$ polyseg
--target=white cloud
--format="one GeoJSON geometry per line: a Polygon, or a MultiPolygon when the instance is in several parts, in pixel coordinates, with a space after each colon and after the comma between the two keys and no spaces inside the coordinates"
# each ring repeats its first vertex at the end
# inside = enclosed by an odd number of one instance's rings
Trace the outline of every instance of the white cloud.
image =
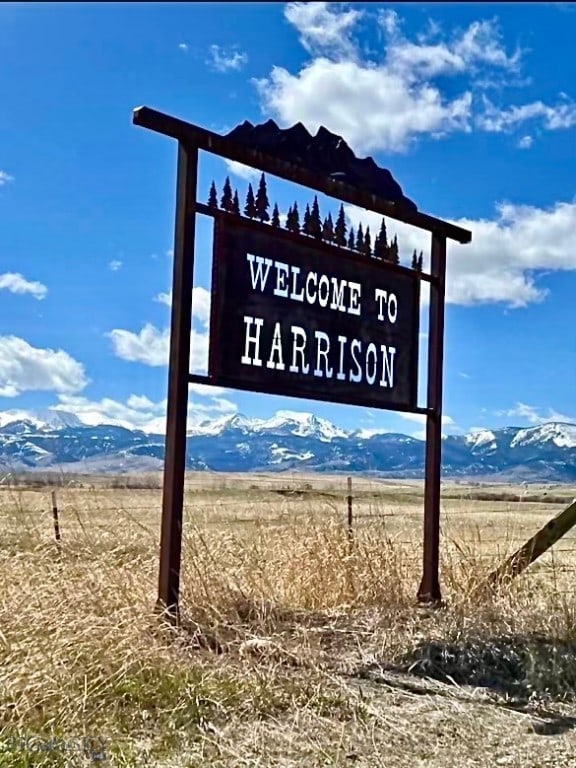
{"type": "MultiPolygon", "coordinates": [[[[192,292],[192,316],[200,321],[204,326],[208,325],[210,317],[210,304],[211,296],[210,291],[200,286],[195,286],[192,292]]],[[[155,301],[162,303],[171,308],[172,297],[170,292],[162,292],[155,297],[155,301]]]]}
{"type": "MultiPolygon", "coordinates": [[[[72,413],[89,425],[109,424],[130,429],[139,429],[149,433],[163,434],[165,430],[167,402],[165,398],[155,403],[144,395],[129,395],[125,403],[109,398],[93,401],[85,397],[65,395],[60,395],[58,404],[52,409],[72,413]]],[[[192,426],[206,419],[237,412],[237,404],[219,395],[224,391],[219,388],[204,388],[206,392],[200,392],[192,385],[190,389],[195,392],[195,396],[190,398],[188,409],[188,425],[192,426]]]]}
{"type": "Polygon", "coordinates": [[[517,146],[521,149],[528,149],[532,146],[533,142],[533,137],[529,135],[525,135],[519,139],[517,146]]]}
{"type": "MultiPolygon", "coordinates": [[[[170,331],[169,327],[159,329],[151,323],[146,323],[139,332],[135,332],[123,329],[114,329],[106,335],[112,340],[115,356],[130,362],[139,362],[154,367],[167,366],[169,357],[169,351],[170,331]]],[[[200,322],[202,326],[201,332],[193,325],[191,333],[190,364],[192,372],[203,372],[207,371],[208,351],[208,327],[210,316],[210,292],[205,288],[198,286],[193,289],[192,304],[192,317],[200,322]]],[[[171,307],[171,293],[159,293],[154,300],[171,307]]]]}
{"type": "Polygon", "coordinates": [[[184,52],[188,52],[189,48],[188,44],[184,43],[179,43],[178,47],[179,49],[180,50],[184,52]]]}
{"type": "Polygon", "coordinates": [[[544,409],[519,402],[511,409],[497,412],[496,415],[523,419],[531,424],[537,425],[552,421],[556,422],[571,423],[576,423],[576,417],[571,417],[558,412],[551,408],[544,409]]]}
{"type": "Polygon", "coordinates": [[[37,281],[28,281],[19,273],[5,273],[0,275],[0,290],[4,289],[12,293],[21,295],[26,294],[30,294],[40,301],[45,298],[48,292],[47,286],[37,281]]]}
{"type": "Polygon", "coordinates": [[[350,34],[363,14],[360,10],[345,10],[341,11],[333,10],[330,3],[322,2],[292,2],[287,4],[284,11],[285,17],[299,32],[299,39],[302,45],[308,52],[313,54],[322,53],[335,56],[345,55],[352,56],[355,52],[355,44],[350,38],[350,34]]]}
{"type": "MultiPolygon", "coordinates": [[[[573,234],[576,229],[576,202],[560,202],[549,208],[541,208],[504,203],[497,206],[497,215],[492,219],[460,219],[453,222],[472,231],[472,242],[466,246],[449,242],[447,264],[447,303],[469,305],[485,303],[502,303],[513,308],[544,300],[548,292],[537,283],[539,272],[576,270],[576,252],[573,246],[573,234]]],[[[423,250],[426,264],[430,248],[430,234],[388,219],[387,223],[389,238],[397,231],[401,257],[406,262],[414,249],[423,250]]],[[[360,220],[374,232],[379,229],[381,216],[349,206],[344,207],[354,228],[360,220]]]]}
{"type": "Polygon", "coordinates": [[[14,397],[26,391],[53,391],[61,393],[73,393],[81,391],[88,383],[83,365],[62,350],[35,348],[23,339],[13,336],[0,336],[0,397],[14,397]]]}
{"type": "Polygon", "coordinates": [[[117,260],[113,260],[109,262],[108,266],[111,271],[117,271],[121,268],[123,264],[122,261],[117,260]]]}
{"type": "Polygon", "coordinates": [[[14,181],[14,177],[2,170],[0,170],[0,187],[4,186],[9,183],[13,181],[14,181]]]}
{"type": "Polygon", "coordinates": [[[442,34],[438,26],[432,25],[428,34],[409,39],[401,33],[401,20],[395,11],[380,11],[379,20],[385,40],[385,53],[377,59],[368,57],[353,37],[360,17],[372,15],[370,11],[347,10],[329,3],[288,3],[284,15],[298,32],[301,43],[312,56],[297,72],[276,65],[265,79],[254,80],[263,111],[285,127],[301,120],[312,133],[321,125],[343,136],[356,152],[385,151],[405,151],[416,138],[427,135],[437,138],[456,132],[469,132],[474,128],[491,132],[520,128],[527,120],[536,121],[545,129],[569,128],[575,123],[576,105],[569,101],[552,107],[540,102],[517,106],[496,106],[480,96],[485,83],[516,84],[523,53],[518,47],[511,53],[505,48],[496,21],[475,21],[462,31],[453,35],[442,34]],[[446,77],[459,76],[458,84],[446,91],[446,77]]]}
{"type": "Polygon", "coordinates": [[[235,161],[226,160],[225,162],[229,172],[244,180],[251,181],[257,178],[261,172],[256,169],[250,167],[235,161]]]}
{"type": "Polygon", "coordinates": [[[227,51],[215,44],[210,46],[210,54],[206,63],[215,70],[222,73],[241,70],[248,63],[248,57],[246,53],[232,50],[227,51]]]}

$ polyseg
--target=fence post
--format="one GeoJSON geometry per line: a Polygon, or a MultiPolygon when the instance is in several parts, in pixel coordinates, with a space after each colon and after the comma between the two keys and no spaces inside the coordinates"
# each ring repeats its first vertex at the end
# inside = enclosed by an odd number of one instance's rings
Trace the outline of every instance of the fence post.
{"type": "Polygon", "coordinates": [[[61,545],[61,538],[59,522],[59,516],[57,504],[56,491],[53,490],[51,494],[52,500],[52,509],[54,528],[54,532],[57,545],[60,551],[61,545]]]}
{"type": "Polygon", "coordinates": [[[348,537],[351,542],[353,538],[353,510],[352,487],[352,478],[349,476],[347,479],[347,489],[348,493],[347,500],[348,522],[348,537]]]}

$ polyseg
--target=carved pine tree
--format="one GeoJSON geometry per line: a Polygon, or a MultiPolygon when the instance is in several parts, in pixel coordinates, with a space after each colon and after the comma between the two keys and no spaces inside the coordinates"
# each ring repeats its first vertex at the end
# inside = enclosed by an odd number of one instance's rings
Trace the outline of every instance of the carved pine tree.
{"type": "Polygon", "coordinates": [[[389,248],[387,238],[387,233],[385,220],[383,217],[379,233],[375,241],[374,250],[374,257],[379,259],[388,260],[388,254],[389,248]]]}
{"type": "Polygon", "coordinates": [[[301,230],[299,212],[297,202],[295,202],[292,210],[293,220],[291,231],[299,234],[301,230]]]}
{"type": "Polygon", "coordinates": [[[418,255],[416,249],[414,249],[412,257],[411,266],[412,270],[417,270],[418,268],[418,255]]]}
{"type": "Polygon", "coordinates": [[[210,188],[208,202],[208,207],[212,209],[217,209],[218,207],[217,189],[214,181],[212,181],[210,188]]]}
{"type": "Polygon", "coordinates": [[[354,228],[352,227],[351,226],[348,238],[347,247],[352,250],[355,248],[356,239],[355,238],[354,228]]]}
{"type": "Polygon", "coordinates": [[[423,252],[421,251],[418,258],[417,263],[417,271],[422,272],[423,270],[423,252]]]}
{"type": "Polygon", "coordinates": [[[276,204],[275,203],[273,210],[271,221],[271,226],[275,228],[279,228],[280,226],[280,221],[278,205],[276,204]]]}
{"type": "Polygon", "coordinates": [[[344,209],[342,204],[341,204],[339,213],[336,221],[334,233],[334,239],[336,244],[340,246],[345,247],[347,243],[346,237],[347,231],[344,209]]]}
{"type": "Polygon", "coordinates": [[[236,190],[235,189],[232,204],[232,213],[239,216],[241,215],[239,200],[238,191],[236,190]]]}
{"type": "Polygon", "coordinates": [[[256,216],[262,223],[266,222],[270,220],[268,209],[270,204],[268,199],[266,182],[264,173],[262,173],[259,184],[255,200],[256,216]]]}
{"type": "Polygon", "coordinates": [[[366,256],[371,257],[372,253],[371,236],[369,226],[367,226],[366,232],[364,238],[363,248],[363,252],[366,256]]]}
{"type": "Polygon", "coordinates": [[[232,189],[229,177],[226,178],[223,188],[223,192],[220,203],[220,207],[225,211],[232,212],[233,208],[233,198],[232,189]]]}
{"type": "Polygon", "coordinates": [[[399,251],[397,239],[397,236],[395,235],[389,248],[389,260],[394,264],[399,264],[400,262],[399,255],[399,251]]]}
{"type": "Polygon", "coordinates": [[[310,215],[310,233],[314,238],[318,239],[322,239],[322,223],[320,215],[319,206],[317,196],[315,196],[314,199],[310,215]]]}
{"type": "Polygon", "coordinates": [[[325,241],[330,243],[334,241],[335,235],[333,220],[330,212],[323,223],[322,230],[322,237],[325,241]]]}
{"type": "Polygon", "coordinates": [[[307,203],[303,218],[302,232],[307,235],[312,235],[311,228],[311,214],[309,205],[307,203]]]}
{"type": "Polygon", "coordinates": [[[248,188],[245,205],[244,212],[245,216],[252,219],[256,218],[257,214],[254,195],[251,183],[249,183],[248,188]]]}
{"type": "Polygon", "coordinates": [[[363,252],[364,244],[364,236],[362,224],[361,222],[358,227],[356,238],[355,249],[358,251],[363,252]]]}

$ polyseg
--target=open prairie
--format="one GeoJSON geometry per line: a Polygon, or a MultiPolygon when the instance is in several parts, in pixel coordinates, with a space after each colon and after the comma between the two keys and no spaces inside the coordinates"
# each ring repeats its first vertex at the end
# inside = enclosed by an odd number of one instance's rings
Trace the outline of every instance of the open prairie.
{"type": "Polygon", "coordinates": [[[422,483],[353,478],[353,541],[347,536],[346,478],[341,476],[192,474],[187,478],[182,594],[182,627],[174,631],[155,614],[161,496],[159,476],[61,478],[61,488],[40,478],[34,487],[4,484],[0,489],[0,655],[1,767],[100,765],[122,766],[356,766],[413,767],[572,766],[576,764],[576,605],[576,534],[569,534],[514,582],[495,594],[478,589],[491,570],[575,498],[576,489],[564,486],[495,486],[445,483],[442,504],[442,606],[434,609],[417,605],[415,597],[421,573],[422,483]],[[54,534],[51,493],[55,489],[62,541],[58,549],[54,534]]]}

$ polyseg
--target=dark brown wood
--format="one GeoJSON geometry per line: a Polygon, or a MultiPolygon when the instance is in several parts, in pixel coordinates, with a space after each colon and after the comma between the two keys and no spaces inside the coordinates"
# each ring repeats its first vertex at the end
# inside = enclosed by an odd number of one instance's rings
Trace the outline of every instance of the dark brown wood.
{"type": "Polygon", "coordinates": [[[353,507],[352,484],[352,478],[348,476],[347,481],[347,509],[348,537],[351,542],[353,538],[353,507]]]}
{"type": "Polygon", "coordinates": [[[418,601],[428,603],[438,603],[441,599],[439,571],[440,524],[441,474],[443,367],[446,252],[446,241],[444,237],[433,233],[431,251],[431,272],[433,280],[430,286],[427,403],[425,478],[423,576],[418,592],[418,601]]]}
{"type": "Polygon", "coordinates": [[[263,171],[322,192],[329,196],[415,226],[461,243],[468,243],[471,239],[471,232],[462,228],[418,211],[407,210],[389,201],[336,180],[310,173],[307,169],[280,160],[245,146],[195,125],[142,105],[133,111],[133,123],[179,140],[197,148],[259,169],[263,171]]]}
{"type": "Polygon", "coordinates": [[[178,621],[184,490],[190,352],[195,228],[195,206],[197,181],[198,149],[179,142],[178,150],[175,238],[174,251],[167,412],[163,490],[159,580],[157,608],[165,613],[170,620],[178,621]]]}
{"type": "Polygon", "coordinates": [[[61,536],[59,524],[59,515],[57,503],[56,491],[52,491],[51,495],[52,499],[52,507],[53,519],[55,538],[58,548],[60,548],[61,542],[61,536]]]}

